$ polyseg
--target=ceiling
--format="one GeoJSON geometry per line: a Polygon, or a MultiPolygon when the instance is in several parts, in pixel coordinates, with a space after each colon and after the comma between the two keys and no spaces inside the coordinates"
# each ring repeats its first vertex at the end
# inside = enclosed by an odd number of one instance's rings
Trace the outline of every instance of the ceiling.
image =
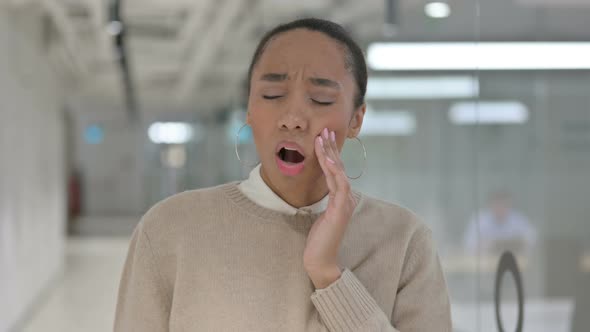
{"type": "MultiPolygon", "coordinates": [[[[384,28],[385,0],[151,0],[124,0],[122,4],[122,17],[125,24],[126,46],[131,80],[140,105],[172,105],[174,109],[195,110],[194,105],[211,110],[240,101],[244,77],[252,54],[258,40],[264,32],[275,25],[298,17],[313,16],[331,19],[344,25],[364,47],[373,40],[391,39],[403,41],[488,40],[588,40],[590,0],[447,0],[452,10],[451,16],[445,19],[431,19],[424,14],[424,6],[428,0],[399,0],[396,14],[398,25],[395,34],[387,34],[384,28]]],[[[113,36],[108,31],[118,27],[109,23],[111,0],[6,0],[14,7],[41,8],[48,16],[47,31],[48,54],[65,77],[73,83],[73,94],[84,97],[113,99],[122,97],[121,72],[113,36]]]]}

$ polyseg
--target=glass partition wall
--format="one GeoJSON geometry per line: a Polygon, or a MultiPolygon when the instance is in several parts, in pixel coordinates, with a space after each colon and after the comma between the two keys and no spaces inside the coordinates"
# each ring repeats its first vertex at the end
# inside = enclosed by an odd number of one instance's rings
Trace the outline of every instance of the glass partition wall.
{"type": "MultiPolygon", "coordinates": [[[[562,44],[566,41],[585,41],[590,8],[573,1],[567,6],[539,0],[449,0],[434,3],[399,1],[397,34],[387,33],[378,22],[373,39],[366,31],[358,39],[367,50],[370,78],[367,95],[368,109],[361,135],[368,156],[366,171],[352,186],[366,193],[407,207],[417,212],[433,231],[450,291],[455,331],[589,331],[590,293],[590,113],[590,52],[585,44],[562,44]],[[378,41],[383,46],[381,55],[375,54],[378,41]]],[[[237,102],[213,119],[188,118],[198,139],[175,146],[149,145],[146,149],[147,206],[174,191],[211,185],[246,177],[250,168],[241,166],[235,155],[236,132],[244,122],[244,103],[237,102]]],[[[359,175],[362,169],[362,150],[356,141],[348,140],[342,155],[350,176],[359,175]]],[[[242,132],[237,141],[240,154],[248,165],[256,160],[250,134],[242,132]]],[[[264,11],[271,22],[272,10],[258,7],[264,11]]],[[[375,13],[375,23],[383,20],[381,13],[375,13]]],[[[348,24],[354,32],[358,25],[348,24]]]]}
{"type": "Polygon", "coordinates": [[[573,2],[566,6],[544,1],[514,1],[478,0],[469,2],[442,1],[435,4],[445,21],[431,21],[428,33],[401,41],[387,41],[368,47],[368,58],[373,78],[378,78],[368,93],[370,109],[379,121],[395,123],[386,133],[374,129],[370,120],[363,134],[369,157],[368,172],[355,183],[365,192],[400,203],[416,211],[433,230],[451,294],[455,331],[585,331],[590,330],[590,205],[590,49],[579,27],[585,25],[590,9],[573,2]],[[450,7],[449,15],[444,17],[444,6],[450,7]]]}

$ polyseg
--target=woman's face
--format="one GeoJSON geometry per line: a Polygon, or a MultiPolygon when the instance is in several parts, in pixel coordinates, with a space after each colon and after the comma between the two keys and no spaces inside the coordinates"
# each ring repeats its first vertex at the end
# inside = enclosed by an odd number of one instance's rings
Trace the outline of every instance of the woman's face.
{"type": "Polygon", "coordinates": [[[359,132],[365,110],[364,105],[355,110],[354,104],[357,88],[352,73],[345,67],[345,50],[344,46],[322,33],[303,29],[296,29],[280,34],[270,41],[252,72],[247,121],[252,128],[257,151],[262,163],[263,175],[272,182],[294,179],[315,181],[323,175],[314,150],[314,141],[324,128],[335,132],[337,144],[340,151],[346,137],[355,137],[359,132]]]}

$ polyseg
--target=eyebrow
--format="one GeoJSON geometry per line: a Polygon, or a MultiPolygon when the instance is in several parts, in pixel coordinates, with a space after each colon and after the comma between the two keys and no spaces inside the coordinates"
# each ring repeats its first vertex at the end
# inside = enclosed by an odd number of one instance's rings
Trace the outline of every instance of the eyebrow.
{"type": "Polygon", "coordinates": [[[275,82],[279,82],[283,81],[287,79],[287,74],[283,73],[284,74],[274,73],[269,73],[262,75],[260,79],[266,81],[275,82]]]}
{"type": "MultiPolygon", "coordinates": [[[[339,90],[341,86],[338,82],[329,79],[313,77],[308,79],[312,84],[318,86],[334,88],[339,90]]],[[[285,81],[289,76],[285,73],[268,73],[263,75],[262,75],[260,79],[265,81],[276,82],[280,82],[285,81]]]]}
{"type": "Polygon", "coordinates": [[[334,88],[339,90],[340,88],[340,84],[334,81],[328,79],[322,78],[310,78],[311,83],[314,85],[334,88]]]}

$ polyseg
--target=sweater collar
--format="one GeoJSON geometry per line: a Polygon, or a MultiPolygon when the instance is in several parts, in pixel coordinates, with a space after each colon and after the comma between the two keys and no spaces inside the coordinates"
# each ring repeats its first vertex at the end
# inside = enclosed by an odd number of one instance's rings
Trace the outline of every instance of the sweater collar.
{"type": "Polygon", "coordinates": [[[279,196],[265,183],[260,174],[261,165],[259,163],[250,173],[248,178],[239,184],[239,188],[250,200],[263,207],[276,211],[290,215],[303,214],[316,214],[325,211],[328,205],[329,195],[324,196],[321,200],[311,205],[299,208],[294,207],[286,202],[279,196]]]}

